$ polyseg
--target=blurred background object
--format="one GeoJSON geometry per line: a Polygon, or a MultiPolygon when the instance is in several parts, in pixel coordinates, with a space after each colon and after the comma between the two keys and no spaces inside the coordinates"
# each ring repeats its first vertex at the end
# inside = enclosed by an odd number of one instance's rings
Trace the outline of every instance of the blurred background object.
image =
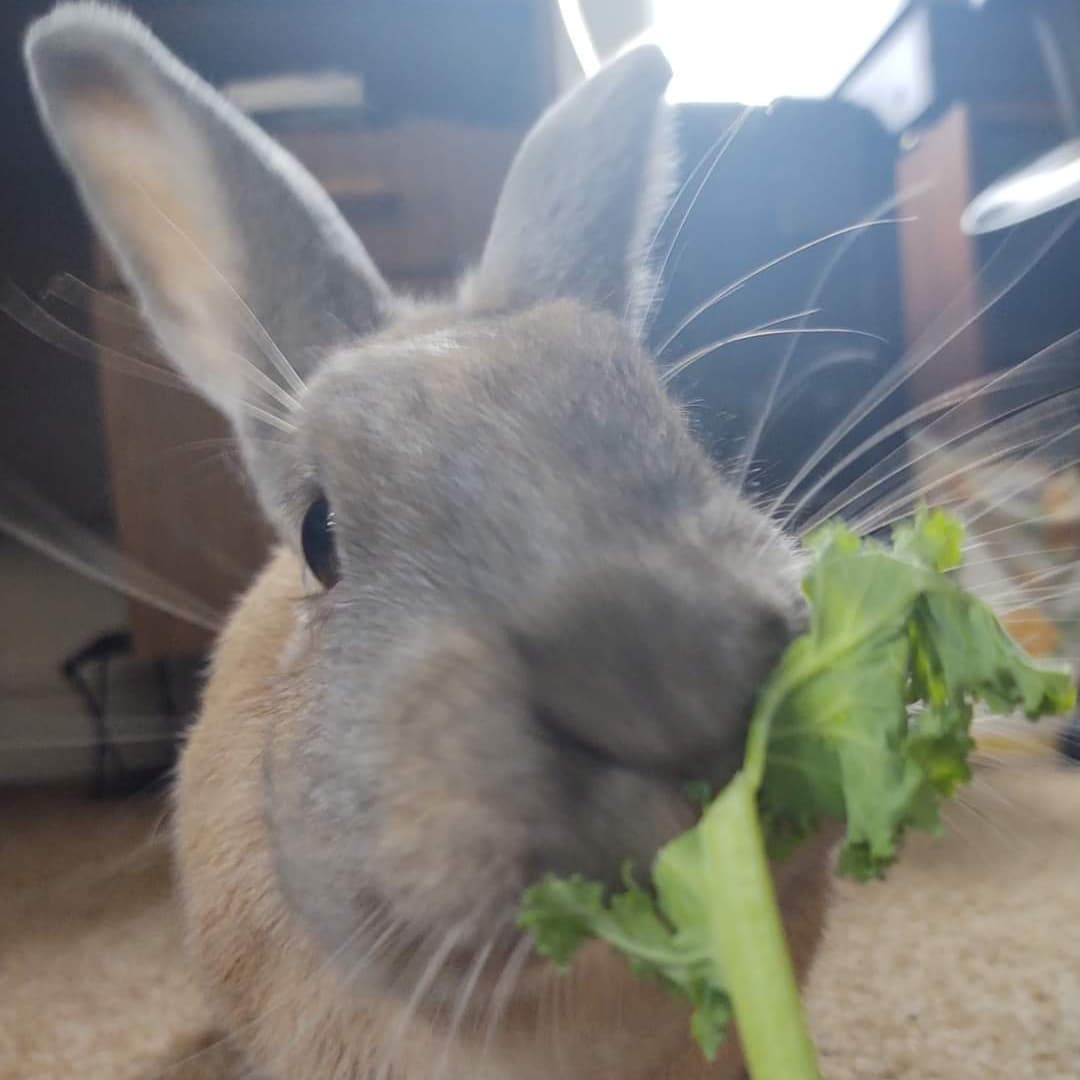
{"type": "Polygon", "coordinates": [[[1066,137],[1065,140],[1033,161],[993,182],[973,199],[966,209],[961,223],[965,233],[974,234],[994,231],[1024,222],[1044,213],[1069,204],[1080,198],[1080,9],[1070,0],[1029,0],[1017,6],[1028,13],[1066,137]]]}

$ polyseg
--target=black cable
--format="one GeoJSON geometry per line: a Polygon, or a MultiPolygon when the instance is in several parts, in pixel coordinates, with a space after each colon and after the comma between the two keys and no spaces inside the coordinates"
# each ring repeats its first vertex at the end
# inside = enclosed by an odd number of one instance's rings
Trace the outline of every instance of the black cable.
{"type": "Polygon", "coordinates": [[[60,673],[83,701],[93,730],[95,743],[95,759],[94,794],[100,797],[108,791],[110,780],[110,760],[113,766],[112,777],[124,778],[128,771],[121,749],[111,736],[107,720],[109,696],[109,664],[114,657],[131,654],[132,638],[128,631],[115,631],[98,637],[64,661],[60,673]],[[96,662],[99,666],[99,686],[96,694],[82,672],[85,667],[96,662]]]}

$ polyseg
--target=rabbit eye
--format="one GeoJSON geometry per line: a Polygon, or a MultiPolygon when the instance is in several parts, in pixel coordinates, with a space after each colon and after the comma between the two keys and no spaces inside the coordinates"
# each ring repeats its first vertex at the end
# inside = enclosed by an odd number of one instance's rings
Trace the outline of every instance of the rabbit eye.
{"type": "Polygon", "coordinates": [[[340,578],[340,570],[334,535],[334,514],[325,496],[321,495],[307,508],[301,527],[301,539],[303,554],[309,568],[326,590],[332,588],[340,578]]]}

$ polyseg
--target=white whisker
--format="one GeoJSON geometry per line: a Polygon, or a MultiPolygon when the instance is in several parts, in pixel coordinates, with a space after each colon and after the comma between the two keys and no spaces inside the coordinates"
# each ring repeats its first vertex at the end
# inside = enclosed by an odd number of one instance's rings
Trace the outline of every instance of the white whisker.
{"type": "Polygon", "coordinates": [[[434,951],[414,985],[413,991],[397,1019],[394,1029],[382,1051],[382,1061],[374,1080],[388,1080],[392,1074],[394,1060],[404,1036],[451,954],[461,941],[466,928],[462,922],[447,931],[439,947],[434,951]]]}
{"type": "MultiPolygon", "coordinates": [[[[1022,266],[994,288],[985,289],[991,269],[1006,249],[1009,240],[1004,241],[970,285],[928,329],[899,365],[888,373],[857,403],[848,416],[819,446],[807,459],[775,499],[775,506],[784,505],[792,494],[835,447],[880,404],[955,340],[1020,282],[1076,221],[1076,214],[1052,228],[1047,236],[1034,245],[1034,252],[1025,259],[1022,266]],[[976,303],[974,311],[964,317],[955,326],[955,310],[969,302],[974,291],[982,286],[986,294],[976,303]],[[942,336],[942,325],[948,328],[942,336]]],[[[788,517],[801,509],[801,501],[788,517]]]]}
{"type": "Polygon", "coordinates": [[[247,303],[216,265],[208,258],[191,236],[176,223],[156,201],[142,184],[137,184],[138,189],[154,212],[184,241],[212,275],[228,292],[247,322],[249,333],[255,342],[260,345],[264,354],[286,381],[294,393],[303,394],[307,386],[247,303]]]}
{"type": "Polygon", "coordinates": [[[30,491],[10,474],[0,471],[0,488],[4,511],[0,518],[0,530],[21,543],[88,578],[192,624],[213,631],[220,627],[221,616],[207,605],[121,554],[90,531],[77,525],[30,491]]]}
{"type": "MultiPolygon", "coordinates": [[[[106,346],[71,328],[51,314],[10,283],[5,283],[0,289],[0,310],[30,333],[69,354],[92,364],[196,397],[198,392],[181,376],[149,360],[106,346]]],[[[298,402],[287,394],[248,360],[242,358],[245,365],[245,378],[261,380],[261,388],[293,409],[299,408],[298,402]]],[[[240,407],[252,416],[288,433],[295,431],[295,426],[283,417],[246,400],[240,407]]]]}
{"type": "Polygon", "coordinates": [[[1030,530],[1032,526],[1048,524],[1051,520],[1050,514],[1041,514],[1043,515],[1032,516],[1019,521],[1013,521],[1003,525],[977,532],[968,531],[968,538],[973,544],[985,545],[990,538],[999,537],[1016,529],[1030,530]]]}
{"type": "MultiPolygon", "coordinates": [[[[887,223],[887,219],[882,219],[881,215],[890,211],[902,200],[915,199],[932,185],[926,183],[905,189],[881,201],[850,231],[841,237],[841,242],[831,254],[815,280],[807,300],[808,305],[816,305],[836,268],[857,240],[865,234],[866,229],[860,227],[887,223]]],[[[749,471],[752,466],[768,423],[776,411],[777,395],[794,356],[799,339],[793,338],[771,380],[766,398],[747,440],[746,448],[737,482],[737,490],[745,491],[749,471]]]]}
{"type": "Polygon", "coordinates": [[[0,311],[30,333],[75,357],[193,395],[194,389],[177,374],[142,359],[97,343],[57,319],[10,282],[5,282],[0,289],[0,311]]]}
{"type": "Polygon", "coordinates": [[[434,1080],[442,1080],[448,1066],[454,1042],[484,968],[496,944],[497,931],[478,953],[470,967],[463,985],[458,992],[458,998],[450,1019],[443,1051],[434,1075],[434,1080]]]}
{"type": "Polygon", "coordinates": [[[87,313],[96,309],[106,314],[111,321],[147,337],[151,336],[147,325],[135,304],[124,300],[101,289],[95,288],[67,271],[54,276],[47,284],[41,295],[42,302],[53,297],[77,309],[87,313]]]}
{"type": "Polygon", "coordinates": [[[681,185],[675,196],[670,200],[645,253],[643,262],[646,266],[651,262],[655,248],[667,224],[684,194],[699,171],[705,170],[682,216],[668,245],[660,265],[653,276],[653,289],[645,314],[645,327],[649,326],[659,307],[658,296],[666,277],[666,272],[672,255],[695,206],[717,167],[753,110],[747,106],[724,132],[703,154],[681,185]]]}
{"type": "Polygon", "coordinates": [[[488,1015],[481,1054],[481,1058],[486,1058],[495,1032],[502,1019],[520,980],[521,973],[532,951],[532,943],[528,935],[523,935],[510,954],[491,992],[488,1008],[488,1015]]]}
{"type": "MultiPolygon", "coordinates": [[[[780,394],[776,395],[771,411],[773,419],[782,415],[801,400],[800,395],[803,387],[809,379],[835,367],[857,364],[873,363],[880,357],[876,351],[868,349],[853,349],[836,350],[818,357],[800,367],[797,378],[780,394]]],[[[748,468],[756,449],[752,447],[745,459],[748,468]]],[[[762,409],[762,415],[767,417],[771,414],[762,409]]],[[[770,405],[767,398],[766,405],[770,405]]],[[[763,432],[766,425],[762,425],[763,432]]]]}
{"type": "Polygon", "coordinates": [[[779,336],[796,336],[821,334],[851,336],[884,341],[880,336],[869,332],[843,327],[808,327],[794,328],[778,327],[746,331],[710,343],[695,350],[677,361],[663,371],[660,377],[661,383],[665,385],[698,360],[728,345],[757,338],[779,336]]]}
{"type": "Polygon", "coordinates": [[[240,403],[241,407],[246,414],[265,423],[269,426],[289,434],[296,432],[296,426],[273,413],[245,401],[240,403]]]}
{"type": "MultiPolygon", "coordinates": [[[[6,738],[0,739],[0,745],[5,751],[71,749],[93,749],[97,744],[96,738],[88,734],[84,737],[57,737],[13,740],[6,738]]],[[[183,739],[179,733],[163,732],[154,733],[110,733],[109,742],[111,746],[149,746],[163,744],[177,744],[183,739]]]]}
{"type": "MultiPolygon", "coordinates": [[[[1024,558],[1051,555],[1077,553],[1080,548],[1080,543],[1066,546],[1056,546],[1010,551],[986,559],[969,559],[965,557],[963,564],[964,568],[981,567],[1009,563],[1024,558]]],[[[962,552],[966,552],[987,546],[983,544],[966,543],[962,548],[962,552]]]]}
{"type": "MultiPolygon", "coordinates": [[[[158,822],[146,838],[124,853],[108,859],[72,869],[67,869],[56,879],[46,879],[38,883],[55,900],[70,896],[75,900],[84,897],[90,889],[125,873],[139,868],[149,860],[168,855],[172,837],[162,832],[162,822],[158,822]]],[[[28,890],[25,896],[16,893],[16,900],[13,906],[6,906],[5,915],[8,919],[14,919],[41,903],[40,891],[28,890]]]]}
{"type": "Polygon", "coordinates": [[[950,432],[950,439],[933,450],[919,455],[914,461],[910,460],[905,449],[894,451],[851,483],[812,518],[806,527],[811,529],[827,517],[841,513],[857,500],[865,497],[876,488],[908,470],[928,455],[992,425],[1003,417],[1066,392],[1054,383],[1052,388],[1040,385],[1038,380],[1046,380],[1053,372],[1046,370],[1049,361],[1060,359],[1065,348],[1080,343],[1080,330],[1060,339],[1018,365],[1000,373],[977,377],[913,407],[860,443],[816,481],[781,521],[782,527],[786,527],[799,510],[836,476],[887,439],[918,422],[940,412],[921,432],[924,438],[937,427],[948,427],[954,424],[958,415],[965,406],[977,403],[979,408],[975,423],[969,428],[950,432]],[[984,404],[992,392],[1014,391],[1014,383],[1027,384],[1027,400],[1008,399],[996,412],[988,412],[984,404]]]}
{"type": "MultiPolygon", "coordinates": [[[[1033,587],[1029,588],[1025,585],[1019,584],[1013,588],[1004,589],[1000,592],[984,598],[999,612],[1004,614],[1033,607],[1045,608],[1060,600],[1070,599],[1080,594],[1080,584],[1033,587]]],[[[1055,570],[1060,574],[1071,572],[1072,568],[1058,566],[1055,570]]]]}
{"type": "Polygon", "coordinates": [[[976,820],[980,825],[987,826],[1002,840],[1006,841],[1014,847],[1020,847],[1030,842],[1022,839],[1020,835],[1013,830],[1007,829],[989,815],[977,807],[963,792],[954,793],[952,804],[953,808],[963,811],[976,820]]]}
{"type": "MultiPolygon", "coordinates": [[[[1075,416],[1075,404],[1080,395],[1079,390],[1067,392],[1038,406],[1028,408],[989,430],[997,438],[1012,435],[1016,429],[1028,429],[1022,437],[1004,445],[994,447],[983,455],[972,460],[966,460],[942,474],[936,475],[898,499],[865,513],[860,520],[862,528],[880,528],[884,523],[879,518],[891,515],[904,506],[913,506],[918,500],[926,498],[931,492],[942,488],[948,490],[953,481],[1002,460],[1012,458],[1020,451],[1027,451],[1019,460],[1024,462],[1031,456],[1045,451],[1048,446],[1080,428],[1080,423],[1073,424],[1064,432],[1047,441],[1045,433],[1051,422],[1061,415],[1075,416]]],[[[1032,480],[1026,480],[1023,484],[974,515],[967,515],[966,525],[974,525],[988,513],[1000,507],[1009,499],[1031,485],[1032,480]]],[[[936,454],[970,434],[958,437],[927,451],[916,460],[936,454]]],[[[1044,478],[1061,471],[1066,465],[1045,474],[1044,478]]]]}
{"type": "MultiPolygon", "coordinates": [[[[150,330],[137,308],[88,285],[70,274],[62,274],[53,279],[45,291],[44,297],[55,297],[74,308],[94,315],[142,336],[155,355],[157,350],[150,330]]],[[[241,364],[244,376],[253,387],[260,390],[293,413],[300,408],[300,401],[249,359],[236,351],[226,351],[221,354],[241,364]]],[[[196,335],[195,340],[206,340],[202,335],[196,335]]]]}
{"type": "MultiPolygon", "coordinates": [[[[157,1075],[156,1080],[165,1080],[177,1070],[192,1064],[215,1052],[227,1043],[238,1043],[241,1036],[252,1031],[294,1005],[293,999],[286,994],[278,1003],[266,1009],[254,1018],[234,1028],[200,1049],[171,1063],[157,1075]]],[[[322,958],[313,975],[317,977],[336,963],[344,953],[383,913],[386,905],[380,904],[371,910],[337,948],[322,958]]],[[[313,1017],[310,1026],[313,1030],[321,1018],[313,1017]]],[[[388,928],[395,930],[400,928],[392,919],[388,928]]],[[[356,966],[366,961],[362,959],[356,966]]]]}
{"type": "MultiPolygon", "coordinates": [[[[1027,477],[1004,494],[983,507],[976,513],[970,517],[968,523],[974,525],[990,514],[1004,506],[1011,499],[1028,490],[1035,484],[1045,481],[1070,469],[1076,465],[1079,460],[1074,453],[1055,467],[1035,477],[1027,477]]],[[[1047,450],[1059,441],[1080,431],[1080,420],[1049,440],[1045,439],[1031,452],[1012,465],[1003,475],[1007,476],[1034,454],[1045,455],[1047,450]]]]}
{"type": "Polygon", "coordinates": [[[560,1016],[560,1001],[564,987],[567,982],[563,977],[558,976],[550,980],[551,990],[551,1015],[550,1026],[553,1055],[558,1075],[562,1077],[569,1077],[573,1074],[569,1068],[564,1049],[560,1016]]]}
{"type": "Polygon", "coordinates": [[[809,241],[774,258],[741,276],[704,300],[688,314],[656,349],[656,355],[661,356],[694,321],[711,308],[754,279],[790,259],[835,239],[876,227],[907,222],[911,218],[898,218],[864,221],[838,229],[809,241]]]}

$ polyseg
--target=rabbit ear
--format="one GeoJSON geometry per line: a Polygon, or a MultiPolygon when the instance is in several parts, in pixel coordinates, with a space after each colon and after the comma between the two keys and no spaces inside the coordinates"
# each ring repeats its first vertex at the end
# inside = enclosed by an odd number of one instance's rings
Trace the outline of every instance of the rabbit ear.
{"type": "Polygon", "coordinates": [[[32,25],[24,46],[37,104],[54,144],[73,175],[90,216],[114,253],[167,353],[195,386],[242,430],[256,408],[289,399],[267,394],[268,377],[294,395],[320,356],[340,341],[372,330],[389,301],[389,292],[361,244],[324,191],[294,159],[175,58],[133,16],[93,3],[66,3],[32,25]]]}
{"type": "Polygon", "coordinates": [[[508,175],[480,264],[463,286],[462,301],[469,310],[512,309],[555,298],[574,298],[624,317],[638,330],[652,291],[646,252],[671,189],[675,164],[668,111],[661,99],[672,72],[656,46],[642,46],[622,55],[549,110],[525,140],[508,175]]]}

